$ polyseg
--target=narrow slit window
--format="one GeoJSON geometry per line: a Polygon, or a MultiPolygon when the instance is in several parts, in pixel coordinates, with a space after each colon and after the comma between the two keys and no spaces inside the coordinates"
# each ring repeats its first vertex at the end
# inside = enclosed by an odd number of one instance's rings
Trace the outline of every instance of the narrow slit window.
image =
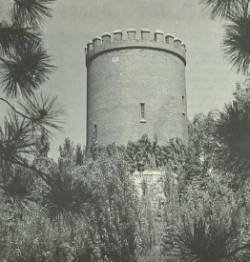
{"type": "Polygon", "coordinates": [[[140,103],[141,111],[141,119],[145,119],[145,103],[140,103]]]}
{"type": "Polygon", "coordinates": [[[98,128],[96,123],[94,126],[94,139],[97,140],[98,134],[98,128]]]}

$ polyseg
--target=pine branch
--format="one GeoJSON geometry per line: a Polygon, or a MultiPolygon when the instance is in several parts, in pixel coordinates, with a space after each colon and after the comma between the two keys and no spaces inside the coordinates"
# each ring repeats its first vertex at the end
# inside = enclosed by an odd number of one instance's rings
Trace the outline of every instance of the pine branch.
{"type": "Polygon", "coordinates": [[[33,42],[25,43],[20,42],[16,51],[16,53],[8,57],[8,59],[1,59],[2,62],[0,66],[0,75],[2,84],[2,88],[7,97],[17,97],[19,90],[23,97],[27,98],[34,94],[35,91],[40,88],[41,84],[49,79],[49,75],[54,71],[55,68],[56,67],[50,64],[50,57],[46,51],[43,47],[41,43],[37,42],[33,42]]]}
{"type": "Polygon", "coordinates": [[[28,119],[32,121],[32,119],[26,115],[19,111],[7,100],[1,97],[0,96],[0,100],[4,102],[17,114],[23,117],[24,118],[28,119]]]}
{"type": "Polygon", "coordinates": [[[42,23],[45,17],[52,17],[52,8],[49,6],[55,2],[55,0],[14,0],[14,4],[12,14],[14,23],[18,25],[25,25],[33,27],[39,27],[42,23]]]}
{"type": "Polygon", "coordinates": [[[37,42],[37,43],[41,42],[41,36],[39,32],[33,32],[31,27],[22,27],[4,22],[0,22],[0,54],[3,55],[11,55],[15,53],[16,52],[19,45],[22,44],[30,42],[37,42]]]}
{"type": "Polygon", "coordinates": [[[36,173],[48,186],[52,187],[52,184],[49,178],[48,179],[49,175],[48,174],[43,172],[35,167],[35,166],[27,164],[27,163],[16,160],[14,164],[16,164],[23,167],[28,169],[36,173]]]}

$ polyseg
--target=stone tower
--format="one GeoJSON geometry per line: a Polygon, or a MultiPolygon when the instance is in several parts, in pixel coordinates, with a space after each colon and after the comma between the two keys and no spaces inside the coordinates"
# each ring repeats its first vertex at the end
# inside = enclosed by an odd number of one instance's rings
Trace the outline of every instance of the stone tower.
{"type": "Polygon", "coordinates": [[[187,139],[187,114],[185,80],[185,67],[186,63],[185,52],[185,46],[180,40],[169,34],[165,36],[162,31],[156,31],[152,33],[147,29],[142,29],[139,34],[135,29],[128,29],[126,34],[119,30],[114,31],[112,36],[108,33],[104,33],[101,37],[97,37],[88,43],[86,50],[87,82],[87,145],[94,139],[97,139],[99,144],[109,144],[114,142],[117,144],[127,144],[128,141],[137,141],[143,134],[147,134],[152,140],[157,138],[159,145],[164,145],[171,138],[178,137],[186,141],[187,139]]]}

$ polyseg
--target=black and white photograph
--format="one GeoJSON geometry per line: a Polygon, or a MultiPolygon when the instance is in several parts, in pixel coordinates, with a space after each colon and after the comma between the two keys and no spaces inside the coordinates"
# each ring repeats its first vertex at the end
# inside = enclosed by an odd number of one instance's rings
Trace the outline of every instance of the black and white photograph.
{"type": "Polygon", "coordinates": [[[0,0],[0,262],[250,262],[250,0],[0,0]]]}

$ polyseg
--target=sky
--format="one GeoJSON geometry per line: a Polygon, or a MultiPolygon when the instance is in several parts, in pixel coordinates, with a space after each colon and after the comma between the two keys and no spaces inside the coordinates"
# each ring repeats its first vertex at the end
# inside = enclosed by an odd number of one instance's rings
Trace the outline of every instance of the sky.
{"type": "MultiPolygon", "coordinates": [[[[86,128],[86,84],[85,47],[88,41],[104,32],[111,32],[118,29],[136,28],[134,29],[148,28],[152,30],[160,29],[166,33],[170,33],[178,37],[186,44],[187,50],[186,82],[188,111],[188,118],[192,119],[194,115],[200,112],[206,113],[214,109],[222,109],[226,103],[231,101],[236,82],[243,80],[243,76],[236,73],[224,56],[222,43],[224,34],[224,22],[220,20],[212,20],[209,15],[209,11],[201,4],[201,0],[57,0],[53,7],[53,18],[47,19],[43,27],[45,47],[52,56],[53,62],[57,67],[56,71],[41,88],[47,93],[58,96],[59,103],[63,105],[66,112],[63,116],[64,122],[62,132],[56,132],[52,138],[51,151],[51,156],[56,156],[58,147],[63,141],[66,136],[76,143],[85,144],[86,128]]],[[[0,0],[0,20],[7,19],[8,3],[12,0],[0,0]]],[[[6,112],[6,106],[0,103],[0,125],[6,112]]],[[[3,95],[0,90],[0,96],[3,95]]]]}

